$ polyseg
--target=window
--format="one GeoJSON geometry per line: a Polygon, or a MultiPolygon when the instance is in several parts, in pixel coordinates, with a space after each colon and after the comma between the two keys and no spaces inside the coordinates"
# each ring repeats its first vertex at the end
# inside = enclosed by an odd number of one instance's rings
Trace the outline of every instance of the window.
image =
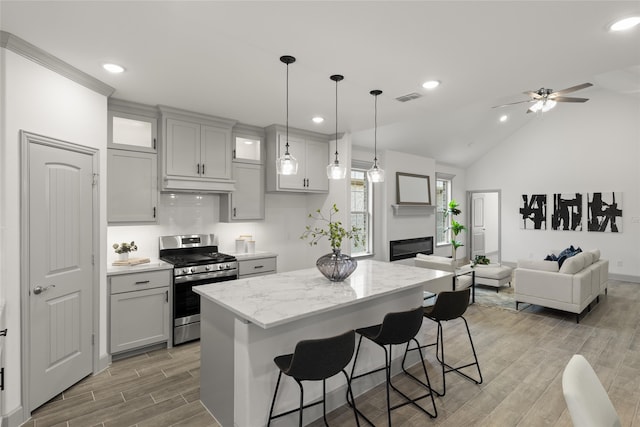
{"type": "Polygon", "coordinates": [[[372,207],[372,195],[371,186],[367,179],[366,169],[360,168],[352,167],[351,172],[351,188],[350,192],[351,198],[351,225],[360,228],[360,243],[356,245],[352,239],[351,256],[359,256],[373,254],[372,207]]]}
{"type": "Polygon", "coordinates": [[[436,217],[436,246],[450,244],[451,240],[451,234],[450,229],[451,217],[447,213],[448,205],[451,200],[452,177],[436,174],[436,206],[437,210],[436,217]]]}

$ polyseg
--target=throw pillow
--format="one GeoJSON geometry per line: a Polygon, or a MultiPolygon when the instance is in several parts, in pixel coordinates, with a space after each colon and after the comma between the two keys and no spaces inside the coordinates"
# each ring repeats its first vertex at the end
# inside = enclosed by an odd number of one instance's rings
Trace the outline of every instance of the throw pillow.
{"type": "Polygon", "coordinates": [[[556,255],[552,253],[552,254],[547,255],[544,259],[546,261],[557,261],[558,259],[556,255]]]}

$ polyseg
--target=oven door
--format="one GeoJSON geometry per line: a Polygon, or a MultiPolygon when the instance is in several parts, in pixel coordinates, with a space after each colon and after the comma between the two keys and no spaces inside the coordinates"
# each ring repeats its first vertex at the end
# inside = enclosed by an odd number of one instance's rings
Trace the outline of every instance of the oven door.
{"type": "Polygon", "coordinates": [[[174,343],[175,345],[200,338],[200,296],[192,291],[192,287],[208,284],[238,279],[236,274],[232,276],[220,277],[198,280],[192,280],[185,282],[178,280],[174,281],[174,306],[173,310],[174,328],[174,343]]]}

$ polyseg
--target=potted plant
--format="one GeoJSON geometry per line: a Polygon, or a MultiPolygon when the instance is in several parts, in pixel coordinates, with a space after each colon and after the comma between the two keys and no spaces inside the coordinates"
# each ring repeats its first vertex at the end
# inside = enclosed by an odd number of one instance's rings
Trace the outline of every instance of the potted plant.
{"type": "Polygon", "coordinates": [[[137,246],[133,240],[129,243],[124,242],[119,244],[115,242],[112,246],[116,254],[118,254],[120,260],[127,260],[130,252],[137,251],[137,246]]]}
{"type": "Polygon", "coordinates": [[[331,281],[342,281],[355,271],[358,262],[346,254],[341,254],[341,248],[343,239],[352,239],[357,244],[361,241],[360,228],[354,226],[349,230],[345,229],[340,221],[334,221],[333,216],[339,212],[335,203],[329,210],[328,218],[322,214],[320,208],[313,214],[309,214],[308,217],[326,224],[323,228],[318,226],[312,227],[307,225],[305,230],[300,237],[302,239],[310,239],[309,246],[317,245],[318,241],[324,237],[329,239],[332,249],[332,253],[324,255],[317,260],[316,265],[320,272],[331,281]]]}
{"type": "MultiPolygon", "coordinates": [[[[452,257],[455,262],[456,259],[457,248],[464,246],[461,241],[458,240],[458,236],[461,232],[466,230],[466,227],[452,218],[451,220],[451,224],[449,228],[452,233],[451,246],[452,244],[452,257]]],[[[448,203],[447,215],[451,215],[453,217],[458,215],[462,212],[459,208],[459,204],[453,199],[448,203]]]]}

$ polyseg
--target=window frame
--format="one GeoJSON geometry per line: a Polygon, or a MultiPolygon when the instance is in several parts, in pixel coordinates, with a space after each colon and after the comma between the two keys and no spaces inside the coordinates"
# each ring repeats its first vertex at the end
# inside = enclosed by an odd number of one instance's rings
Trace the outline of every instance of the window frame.
{"type": "Polygon", "coordinates": [[[453,181],[454,175],[441,173],[436,173],[436,208],[435,235],[435,247],[443,247],[450,246],[452,237],[450,227],[452,219],[450,215],[447,215],[448,203],[453,199],[453,181]],[[445,190],[447,194],[446,194],[441,207],[441,199],[438,188],[440,182],[444,182],[446,186],[445,190]],[[442,241],[440,238],[441,236],[438,229],[440,221],[444,222],[442,225],[444,228],[442,241]]]}
{"type": "MultiPolygon", "coordinates": [[[[365,213],[367,218],[368,229],[365,232],[365,251],[357,253],[353,252],[354,246],[351,240],[351,254],[352,258],[370,257],[374,255],[374,218],[373,205],[374,207],[373,185],[368,179],[367,171],[370,167],[370,163],[360,162],[356,160],[352,160],[351,171],[355,171],[363,174],[363,178],[366,194],[366,199],[367,209],[365,213]]],[[[355,213],[360,214],[363,212],[361,211],[354,211],[352,203],[350,205],[350,217],[355,213]]],[[[352,193],[351,188],[353,179],[350,174],[349,199],[351,200],[352,193]]]]}

